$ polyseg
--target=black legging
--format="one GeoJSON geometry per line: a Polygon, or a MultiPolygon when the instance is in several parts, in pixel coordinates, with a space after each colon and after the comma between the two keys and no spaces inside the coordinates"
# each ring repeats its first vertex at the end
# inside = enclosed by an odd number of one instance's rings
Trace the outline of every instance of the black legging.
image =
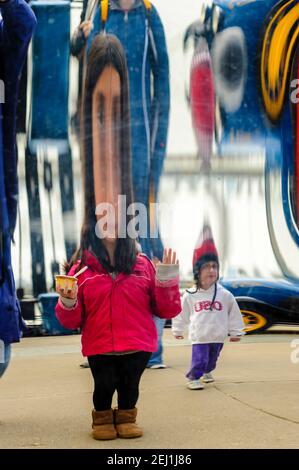
{"type": "Polygon", "coordinates": [[[94,407],[96,411],[103,411],[111,408],[113,394],[117,389],[118,397],[118,409],[130,409],[134,408],[137,402],[139,394],[139,384],[141,376],[145,369],[151,353],[142,351],[134,353],[122,355],[101,355],[89,356],[88,360],[93,377],[95,386],[93,396],[94,407]]]}

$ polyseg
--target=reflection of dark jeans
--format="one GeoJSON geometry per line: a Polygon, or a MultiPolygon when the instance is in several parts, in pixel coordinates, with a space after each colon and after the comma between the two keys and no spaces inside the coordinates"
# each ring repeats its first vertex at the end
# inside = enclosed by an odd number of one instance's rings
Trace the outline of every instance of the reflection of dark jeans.
{"type": "Polygon", "coordinates": [[[155,316],[153,318],[156,326],[158,337],[158,347],[157,351],[153,352],[147,365],[147,367],[154,365],[163,363],[162,355],[163,351],[162,337],[163,335],[164,327],[166,320],[155,316]]]}
{"type": "Polygon", "coordinates": [[[96,411],[103,411],[111,408],[113,394],[117,389],[118,397],[118,409],[131,409],[135,407],[139,394],[139,385],[140,379],[150,356],[150,352],[139,352],[121,355],[97,355],[88,357],[90,367],[94,380],[95,386],[93,396],[93,402],[96,411]]]}
{"type": "Polygon", "coordinates": [[[3,345],[5,344],[1,341],[0,342],[0,377],[3,375],[9,363],[11,354],[11,348],[10,344],[3,345]]]}
{"type": "Polygon", "coordinates": [[[191,369],[185,376],[191,380],[195,380],[200,378],[204,373],[208,373],[215,369],[217,360],[221,351],[223,347],[223,343],[207,343],[203,344],[192,344],[192,356],[191,369]]]}

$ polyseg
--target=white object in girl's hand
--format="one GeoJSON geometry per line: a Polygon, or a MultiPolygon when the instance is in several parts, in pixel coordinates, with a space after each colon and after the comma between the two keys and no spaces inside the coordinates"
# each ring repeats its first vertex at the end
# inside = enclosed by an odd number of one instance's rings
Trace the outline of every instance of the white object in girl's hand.
{"type": "Polygon", "coordinates": [[[85,267],[81,269],[81,270],[76,273],[75,273],[73,277],[77,278],[77,277],[88,269],[88,266],[85,266],[85,267]]]}

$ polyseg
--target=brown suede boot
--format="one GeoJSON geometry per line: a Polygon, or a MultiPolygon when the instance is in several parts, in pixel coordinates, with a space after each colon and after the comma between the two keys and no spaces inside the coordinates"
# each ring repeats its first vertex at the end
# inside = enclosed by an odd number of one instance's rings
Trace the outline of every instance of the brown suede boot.
{"type": "Polygon", "coordinates": [[[141,437],[143,434],[142,429],[136,425],[137,408],[126,410],[116,409],[114,410],[115,416],[115,425],[117,433],[120,438],[134,438],[141,437]]]}
{"type": "Polygon", "coordinates": [[[114,424],[113,409],[108,409],[110,410],[100,411],[92,410],[92,417],[93,421],[92,426],[93,430],[92,433],[92,437],[97,440],[111,440],[117,438],[117,433],[114,424]]]}

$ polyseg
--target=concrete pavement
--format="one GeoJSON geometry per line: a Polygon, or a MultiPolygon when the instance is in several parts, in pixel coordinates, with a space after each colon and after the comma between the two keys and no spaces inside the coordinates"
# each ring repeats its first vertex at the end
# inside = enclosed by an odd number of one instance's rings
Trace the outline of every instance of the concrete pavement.
{"type": "Polygon", "coordinates": [[[207,385],[203,391],[191,391],[186,388],[184,375],[190,360],[191,348],[187,341],[177,341],[171,335],[170,330],[166,329],[164,335],[165,361],[169,367],[164,370],[145,370],[140,387],[139,412],[138,421],[145,431],[141,439],[100,442],[90,438],[90,416],[92,405],[92,381],[89,369],[81,369],[80,336],[28,338],[13,346],[13,356],[10,366],[0,382],[0,448],[32,448],[156,449],[249,448],[299,448],[299,334],[266,334],[245,337],[241,343],[226,343],[214,375],[217,382],[207,385]],[[298,340],[298,344],[290,347],[293,340],[298,340]],[[291,361],[292,352],[296,363],[291,361]]]}

